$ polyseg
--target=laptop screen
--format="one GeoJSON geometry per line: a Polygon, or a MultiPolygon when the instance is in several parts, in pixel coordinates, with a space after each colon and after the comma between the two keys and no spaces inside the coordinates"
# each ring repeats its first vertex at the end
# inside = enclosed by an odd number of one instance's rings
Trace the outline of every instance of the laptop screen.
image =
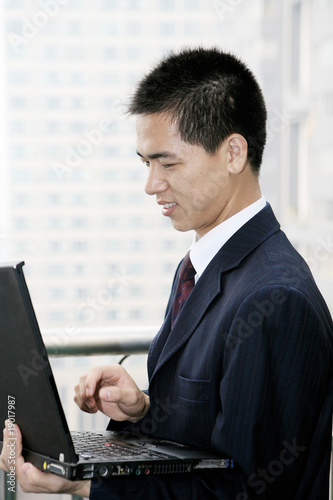
{"type": "Polygon", "coordinates": [[[68,428],[55,384],[51,368],[46,353],[23,273],[23,262],[16,264],[0,264],[0,419],[3,423],[8,418],[19,425],[23,435],[23,446],[27,449],[56,458],[62,453],[66,461],[76,462],[77,458],[72,447],[68,428]]]}

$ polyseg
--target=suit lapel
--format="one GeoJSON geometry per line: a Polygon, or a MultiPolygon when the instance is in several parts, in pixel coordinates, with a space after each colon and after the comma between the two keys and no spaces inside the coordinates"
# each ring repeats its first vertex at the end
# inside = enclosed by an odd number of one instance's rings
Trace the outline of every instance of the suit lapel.
{"type": "Polygon", "coordinates": [[[148,368],[151,381],[158,370],[184,345],[194,332],[209,306],[216,296],[222,293],[221,280],[223,274],[239,265],[243,259],[266,239],[279,230],[279,225],[268,203],[265,208],[249,221],[230,238],[209,264],[196,284],[182,310],[171,332],[171,317],[172,303],[176,286],[173,287],[167,310],[166,318],[159,332],[152,343],[149,355],[148,368]]]}
{"type": "Polygon", "coordinates": [[[184,306],[172,330],[170,332],[172,308],[170,307],[162,327],[156,338],[154,340],[150,350],[149,361],[150,374],[157,371],[177,350],[183,346],[193,333],[210,304],[221,291],[221,282],[217,262],[211,269],[204,280],[199,279],[198,283],[196,284],[184,306]]]}

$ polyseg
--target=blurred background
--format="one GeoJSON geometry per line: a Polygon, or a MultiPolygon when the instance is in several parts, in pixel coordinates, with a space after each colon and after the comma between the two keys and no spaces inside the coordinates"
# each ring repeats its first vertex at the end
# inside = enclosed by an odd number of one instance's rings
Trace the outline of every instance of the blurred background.
{"type": "MultiPolygon", "coordinates": [[[[230,51],[242,58],[256,75],[263,89],[268,109],[268,138],[261,176],[262,193],[271,204],[285,232],[307,261],[331,310],[333,304],[333,0],[93,0],[1,0],[0,91],[1,108],[0,187],[0,261],[26,261],[25,272],[40,327],[46,336],[59,328],[67,337],[110,327],[122,336],[122,329],[146,328],[151,332],[157,330],[162,321],[175,267],[191,243],[193,234],[176,233],[153,200],[143,192],[146,172],[135,152],[134,122],[124,115],[127,100],[137,81],[164,54],[184,46],[217,46],[230,51]],[[160,286],[155,286],[156,275],[160,286]]],[[[117,361],[119,356],[51,358],[52,364],[70,427],[96,428],[105,425],[105,418],[81,414],[72,403],[73,387],[81,373],[93,365],[117,361]]],[[[146,358],[144,354],[125,361],[125,365],[143,388],[146,384],[146,358]]]]}

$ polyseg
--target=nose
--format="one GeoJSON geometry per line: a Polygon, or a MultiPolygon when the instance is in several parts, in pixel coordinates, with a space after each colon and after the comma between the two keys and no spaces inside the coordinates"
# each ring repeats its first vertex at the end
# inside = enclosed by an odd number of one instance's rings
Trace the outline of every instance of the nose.
{"type": "Polygon", "coordinates": [[[149,195],[153,195],[161,193],[168,189],[169,185],[166,179],[164,178],[163,173],[159,167],[151,164],[148,171],[148,177],[145,186],[145,192],[149,195]]]}

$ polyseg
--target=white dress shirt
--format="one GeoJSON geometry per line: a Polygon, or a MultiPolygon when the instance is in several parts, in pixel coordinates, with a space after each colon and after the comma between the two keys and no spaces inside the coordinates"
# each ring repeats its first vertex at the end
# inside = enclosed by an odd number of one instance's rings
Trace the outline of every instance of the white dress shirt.
{"type": "Polygon", "coordinates": [[[266,206],[266,202],[263,196],[260,199],[234,215],[212,229],[200,238],[196,234],[190,250],[190,259],[196,271],[195,282],[199,279],[205,269],[213,258],[225,243],[247,222],[266,206]]]}

